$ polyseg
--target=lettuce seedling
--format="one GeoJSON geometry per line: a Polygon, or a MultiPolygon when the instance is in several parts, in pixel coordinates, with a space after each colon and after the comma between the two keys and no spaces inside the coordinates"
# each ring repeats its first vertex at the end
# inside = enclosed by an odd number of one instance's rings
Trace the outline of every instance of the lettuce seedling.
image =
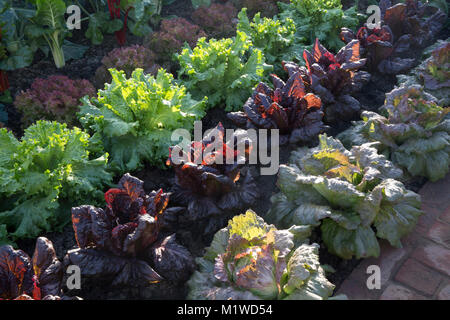
{"type": "Polygon", "coordinates": [[[420,209],[420,195],[408,190],[398,179],[402,177],[402,170],[396,167],[374,148],[375,142],[353,147],[350,151],[344,148],[340,141],[324,135],[320,135],[320,146],[310,149],[303,147],[292,153],[289,165],[281,165],[277,184],[282,191],[271,198],[272,206],[266,218],[280,227],[299,225],[321,226],[322,239],[329,252],[345,259],[378,256],[380,251],[377,237],[387,239],[392,246],[401,247],[400,239],[413,229],[418,218],[423,213],[420,209]]]}
{"type": "Polygon", "coordinates": [[[218,231],[203,257],[197,259],[200,270],[195,272],[188,282],[189,290],[188,299],[229,300],[249,300],[272,299],[297,300],[321,300],[329,298],[333,294],[334,286],[326,278],[325,271],[320,264],[318,253],[319,244],[308,245],[306,240],[312,231],[309,226],[293,226],[287,230],[277,230],[273,225],[269,225],[253,211],[249,210],[244,214],[237,216],[230,220],[227,227],[218,231]]]}
{"type": "Polygon", "coordinates": [[[449,170],[450,160],[450,108],[443,108],[438,105],[436,99],[427,93],[418,85],[407,87],[396,88],[386,95],[385,105],[381,109],[382,115],[372,112],[362,112],[362,121],[355,122],[353,126],[338,136],[347,145],[358,144],[375,141],[379,143],[378,149],[383,152],[397,165],[406,169],[413,176],[424,176],[433,181],[443,178],[449,170]]]}
{"type": "Polygon", "coordinates": [[[49,240],[43,237],[38,237],[34,253],[32,260],[27,254],[21,250],[15,250],[11,245],[5,245],[0,247],[0,300],[60,300],[62,296],[63,264],[57,259],[53,244],[49,240]]]}
{"type": "Polygon", "coordinates": [[[200,141],[194,141],[186,149],[179,146],[172,147],[167,165],[174,167],[176,178],[173,198],[187,208],[187,212],[183,218],[192,223],[205,225],[204,234],[214,233],[228,216],[249,206],[254,204],[258,195],[257,188],[252,176],[248,171],[245,176],[241,171],[251,151],[251,147],[246,140],[248,138],[245,131],[236,131],[232,141],[225,141],[225,130],[221,123],[200,141]],[[243,153],[239,150],[239,145],[244,147],[243,153]]]}
{"type": "Polygon", "coordinates": [[[123,285],[141,285],[158,282],[164,279],[174,281],[182,281],[187,279],[194,268],[194,260],[188,251],[183,247],[175,242],[175,235],[164,237],[160,234],[160,230],[164,212],[169,200],[169,195],[160,190],[145,194],[142,181],[126,173],[119,182],[118,187],[111,189],[105,193],[106,208],[102,209],[87,205],[72,208],[72,221],[78,248],[69,251],[64,260],[65,264],[76,265],[80,267],[82,276],[109,279],[112,286],[123,285]]]}
{"type": "Polygon", "coordinates": [[[280,144],[293,143],[306,143],[316,138],[318,134],[323,132],[326,128],[322,121],[323,115],[320,98],[311,93],[307,93],[304,82],[299,72],[293,72],[286,83],[275,75],[272,75],[274,89],[261,82],[256,88],[252,96],[248,99],[243,108],[245,112],[234,112],[227,114],[228,118],[235,122],[236,124],[244,126],[248,129],[253,128],[276,129],[280,129],[280,144]]]}

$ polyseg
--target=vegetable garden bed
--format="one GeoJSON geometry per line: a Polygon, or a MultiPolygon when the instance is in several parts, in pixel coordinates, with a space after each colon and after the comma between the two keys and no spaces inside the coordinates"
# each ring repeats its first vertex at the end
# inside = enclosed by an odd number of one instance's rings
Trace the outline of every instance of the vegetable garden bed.
{"type": "MultiPolygon", "coordinates": [[[[449,74],[449,31],[446,1],[433,1],[430,7],[419,2],[363,1],[315,1],[303,0],[281,1],[261,0],[199,1],[122,1],[118,17],[114,13],[115,1],[76,1],[91,18],[82,21],[80,30],[71,30],[72,51],[65,46],[65,66],[55,62],[43,36],[52,26],[39,26],[50,8],[72,4],[62,0],[8,1],[0,11],[0,69],[6,70],[8,82],[0,99],[0,176],[0,243],[25,251],[29,258],[12,251],[12,247],[0,247],[0,299],[13,299],[24,294],[39,300],[46,295],[88,299],[286,299],[329,298],[363,258],[379,254],[378,236],[397,246],[414,225],[420,213],[420,197],[415,194],[427,180],[439,180],[450,168],[449,74]],[[278,175],[260,175],[261,165],[238,164],[239,156],[248,160],[248,152],[229,155],[226,140],[217,153],[234,164],[195,163],[197,145],[207,148],[216,140],[205,137],[194,143],[181,164],[175,163],[169,150],[171,133],[178,128],[192,129],[194,120],[201,120],[203,130],[214,128],[223,135],[225,129],[280,129],[278,175]],[[31,261],[32,252],[40,262],[44,254],[35,245],[48,254],[40,275],[29,270],[30,278],[17,292],[10,292],[2,277],[19,278],[1,262],[31,261]],[[60,270],[72,265],[81,267],[81,289],[69,290],[65,284],[70,275],[60,270]],[[378,4],[382,15],[381,28],[367,28],[365,10],[371,4],[378,4]],[[16,13],[28,22],[12,31],[8,23],[16,13]],[[50,253],[51,244],[39,237],[45,237],[52,242],[58,263],[50,253]],[[14,39],[25,52],[19,52],[10,46],[14,39]],[[107,28],[96,24],[102,14],[107,28]]],[[[52,29],[68,32],[63,24],[52,29]]],[[[59,24],[69,15],[58,14],[59,24]]]]}

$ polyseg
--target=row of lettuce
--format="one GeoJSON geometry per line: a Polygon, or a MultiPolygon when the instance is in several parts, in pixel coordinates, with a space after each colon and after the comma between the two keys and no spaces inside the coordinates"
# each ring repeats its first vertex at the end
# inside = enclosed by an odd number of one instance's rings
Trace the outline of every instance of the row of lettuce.
{"type": "MultiPolygon", "coordinates": [[[[373,45],[386,42],[386,38],[376,40],[369,29],[360,29],[356,39],[348,38],[348,42],[335,56],[316,40],[311,51],[305,50],[303,54],[305,66],[285,61],[278,66],[286,71],[288,79],[272,75],[273,87],[262,82],[258,84],[250,98],[232,94],[243,88],[249,80],[245,72],[248,68],[240,59],[256,60],[263,55],[246,40],[246,34],[238,32],[235,38],[220,40],[200,40],[194,50],[186,47],[179,56],[184,84],[176,84],[172,75],[160,69],[155,77],[136,69],[129,77],[122,71],[111,70],[111,82],[98,92],[98,98],[85,98],[76,119],[88,132],[55,122],[39,121],[26,129],[20,141],[4,128],[0,133],[0,182],[5,195],[0,210],[0,238],[8,240],[35,236],[68,222],[67,212],[72,208],[72,220],[79,248],[68,252],[64,264],[81,266],[85,277],[112,277],[115,284],[166,281],[185,282],[196,266],[188,250],[176,243],[174,234],[195,224],[206,233],[214,234],[227,219],[234,216],[227,227],[217,232],[204,257],[196,260],[199,267],[189,281],[190,299],[276,299],[329,298],[335,288],[325,277],[325,268],[318,263],[318,245],[307,243],[313,228],[320,227],[323,242],[329,251],[344,259],[377,256],[379,252],[378,238],[387,239],[393,246],[401,246],[400,239],[410,231],[421,213],[419,196],[405,188],[403,183],[409,175],[426,177],[434,181],[448,173],[450,150],[450,122],[445,94],[439,99],[429,94],[448,90],[449,42],[439,42],[429,58],[400,81],[422,84],[425,79],[437,81],[432,87],[417,85],[397,88],[388,94],[379,114],[363,111],[362,119],[335,139],[322,134],[329,126],[349,119],[362,108],[353,96],[368,81],[370,73],[359,70],[369,63],[381,64],[369,56],[373,45]],[[167,161],[175,169],[176,183],[172,196],[183,208],[166,208],[170,197],[161,190],[145,195],[142,181],[127,175],[103,196],[107,204],[105,210],[90,206],[72,207],[91,198],[93,205],[101,205],[103,185],[111,185],[113,175],[137,169],[146,161],[157,165],[166,158],[172,130],[182,127],[191,129],[194,119],[201,119],[210,100],[216,101],[210,106],[224,105],[234,111],[233,102],[243,104],[243,111],[229,112],[228,117],[243,128],[279,128],[282,143],[307,143],[319,137],[319,146],[314,148],[303,147],[292,153],[289,164],[280,166],[278,181],[280,192],[271,199],[273,205],[265,219],[275,225],[268,225],[252,211],[238,215],[254,204],[258,196],[257,187],[251,174],[242,171],[238,159],[248,154],[227,153],[228,141],[217,152],[233,157],[234,165],[196,162],[194,151],[187,153],[182,165],[167,161]],[[218,44],[229,45],[229,50],[217,50],[218,44]],[[364,36],[372,42],[364,48],[364,36]],[[205,55],[210,62],[202,69],[205,55]],[[184,68],[182,57],[189,59],[184,68]]],[[[409,11],[409,19],[419,19],[410,4],[387,8],[385,15],[390,16],[401,8],[409,11]]],[[[24,256],[6,245],[0,257],[24,256]]],[[[200,141],[203,150],[213,142],[210,136],[200,141]]],[[[260,78],[247,84],[250,89],[265,76],[263,72],[260,78]]],[[[386,57],[393,65],[403,58],[386,57]]],[[[15,298],[20,294],[7,293],[1,298],[15,298]]],[[[351,32],[345,28],[341,33],[344,40],[351,32]]],[[[216,128],[223,137],[225,129],[219,124],[216,128]]],[[[30,298],[34,292],[23,291],[30,298]]]]}

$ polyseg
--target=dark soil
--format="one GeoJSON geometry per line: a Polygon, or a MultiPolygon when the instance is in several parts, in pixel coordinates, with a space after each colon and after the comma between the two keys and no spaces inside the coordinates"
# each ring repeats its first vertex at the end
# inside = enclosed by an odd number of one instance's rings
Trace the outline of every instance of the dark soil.
{"type": "MultiPolygon", "coordinates": [[[[101,46],[90,46],[83,59],[69,61],[63,69],[56,69],[51,58],[37,56],[32,66],[9,73],[12,97],[22,90],[28,89],[36,77],[47,77],[54,74],[66,75],[72,78],[82,78],[92,80],[103,56],[118,46],[114,35],[105,35],[105,39],[101,46]]],[[[111,288],[107,281],[83,279],[82,290],[68,293],[70,295],[78,295],[86,299],[182,299],[186,297],[187,291],[186,285],[177,285],[165,282],[140,288],[111,288]]],[[[384,102],[384,94],[393,88],[396,82],[395,77],[376,74],[372,74],[371,80],[356,97],[365,110],[376,111],[384,102]]],[[[337,271],[329,275],[329,280],[336,285],[337,289],[359,263],[358,259],[344,260],[328,253],[322,242],[319,231],[315,231],[310,241],[320,243],[320,263],[330,265],[337,271]]],[[[174,183],[174,172],[171,168],[164,170],[147,164],[143,169],[131,173],[144,181],[144,187],[147,192],[161,188],[165,191],[171,191],[174,183]]],[[[279,191],[276,185],[277,176],[263,176],[259,174],[259,166],[253,165],[250,171],[258,173],[255,177],[260,196],[256,204],[251,208],[264,218],[271,205],[270,197],[279,191]]],[[[54,232],[43,235],[52,241],[56,250],[58,258],[62,261],[66,252],[76,247],[72,226],[68,225],[60,232],[54,232]]],[[[212,108],[202,120],[204,130],[214,127],[220,121],[227,128],[237,128],[227,117],[224,108],[212,108]]],[[[205,247],[210,244],[194,234],[194,230],[187,234],[180,234],[177,240],[190,249],[194,256],[202,256],[205,247]]],[[[181,0],[163,8],[163,16],[176,15],[189,19],[192,11],[191,0],[181,0]]],[[[21,128],[20,113],[11,105],[6,105],[9,116],[9,126],[18,137],[24,133],[21,128]]],[[[21,240],[17,242],[18,246],[30,255],[34,252],[35,239],[31,240],[21,240]]],[[[427,180],[422,178],[414,178],[406,183],[407,187],[416,192],[427,180]]],[[[85,30],[75,31],[71,41],[89,46],[89,40],[83,37],[85,30]]],[[[294,147],[280,147],[280,164],[287,164],[290,153],[294,147]]],[[[331,129],[329,133],[334,135],[344,130],[351,123],[347,123],[331,129]]],[[[128,44],[142,44],[142,39],[127,34],[128,44]]],[[[374,1],[360,0],[359,5],[360,11],[365,12],[365,8],[374,1]]],[[[354,1],[343,1],[345,9],[353,5],[354,1]]],[[[420,57],[420,52],[413,52],[411,56],[420,57]]],[[[174,205],[169,202],[169,207],[174,205]]]]}

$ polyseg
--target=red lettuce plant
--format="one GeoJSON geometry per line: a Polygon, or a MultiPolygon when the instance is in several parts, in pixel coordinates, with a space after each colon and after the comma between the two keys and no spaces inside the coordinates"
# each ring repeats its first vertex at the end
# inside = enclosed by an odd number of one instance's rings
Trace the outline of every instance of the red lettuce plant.
{"type": "MultiPolygon", "coordinates": [[[[315,138],[318,134],[323,132],[326,128],[322,121],[323,115],[320,98],[311,93],[307,93],[304,82],[299,72],[293,72],[290,76],[286,83],[274,74],[271,75],[273,82],[274,90],[264,83],[261,82],[256,88],[252,96],[248,99],[243,108],[244,112],[232,112],[227,115],[232,121],[241,126],[246,126],[247,129],[253,128],[276,129],[280,129],[280,144],[292,143],[296,143],[300,142],[305,143],[315,138]]],[[[283,67],[288,71],[284,62],[283,67]]]]}
{"type": "Polygon", "coordinates": [[[155,53],[147,48],[139,45],[133,45],[133,46],[114,49],[105,56],[102,60],[102,65],[96,70],[95,79],[95,84],[97,88],[104,88],[104,83],[110,83],[112,79],[111,75],[108,69],[113,68],[124,71],[127,77],[130,77],[132,73],[135,69],[140,68],[144,70],[144,72],[156,75],[160,67],[159,65],[155,63],[156,57],[155,53]]]}
{"type": "Polygon", "coordinates": [[[173,198],[178,203],[186,207],[186,213],[179,217],[179,224],[186,224],[191,228],[198,227],[205,236],[215,233],[227,220],[234,213],[255,203],[258,194],[256,185],[251,174],[242,170],[246,160],[251,151],[251,147],[248,143],[246,132],[241,130],[234,133],[233,141],[225,141],[225,130],[221,123],[214,128],[200,141],[194,141],[185,150],[177,146],[170,148],[170,155],[166,164],[174,168],[176,177],[173,198]],[[238,145],[244,146],[244,155],[239,151],[238,145]]]}
{"type": "Polygon", "coordinates": [[[361,54],[365,56],[368,60],[366,66],[372,72],[376,70],[382,73],[391,74],[397,74],[405,71],[409,69],[413,66],[415,60],[410,58],[402,58],[397,56],[409,49],[410,39],[410,35],[405,35],[400,38],[394,43],[394,36],[389,26],[384,25],[380,28],[369,29],[365,26],[360,28],[356,35],[349,28],[343,28],[341,32],[341,37],[343,41],[347,43],[355,39],[359,40],[361,44],[361,54]]]}
{"type": "Polygon", "coordinates": [[[379,28],[370,29],[366,26],[360,28],[356,35],[349,28],[343,28],[341,34],[342,40],[347,43],[357,38],[361,44],[362,54],[366,56],[368,60],[367,66],[370,71],[377,70],[383,73],[392,74],[397,74],[405,72],[413,66],[415,61],[413,58],[404,58],[401,56],[416,47],[423,48],[433,40],[444,25],[446,21],[446,14],[440,10],[427,4],[423,4],[419,1],[412,0],[408,0],[404,3],[399,3],[392,6],[391,0],[381,0],[380,5],[382,12],[382,22],[379,28]]]}
{"type": "Polygon", "coordinates": [[[164,279],[177,282],[188,278],[194,267],[193,258],[185,248],[175,242],[175,236],[162,237],[160,233],[164,211],[169,201],[169,196],[161,190],[145,194],[142,181],[126,173],[119,182],[118,188],[111,189],[104,194],[107,205],[105,209],[98,208],[88,205],[72,208],[72,221],[77,243],[79,248],[69,251],[65,258],[65,264],[79,265],[82,276],[91,277],[98,277],[110,280],[113,286],[124,284],[132,286],[158,282],[164,279]]]}
{"type": "Polygon", "coordinates": [[[307,67],[300,67],[293,62],[285,63],[284,67],[287,71],[290,77],[297,72],[301,75],[306,84],[307,91],[313,92],[320,97],[324,110],[326,123],[334,123],[340,120],[346,121],[357,116],[360,109],[360,103],[350,94],[360,91],[363,86],[370,78],[370,74],[358,70],[365,65],[366,59],[360,59],[360,44],[358,40],[351,41],[334,55],[321,45],[317,38],[311,52],[304,50],[303,57],[307,67]]]}
{"type": "Polygon", "coordinates": [[[57,258],[53,245],[48,239],[41,237],[37,239],[34,254],[32,260],[23,250],[14,250],[13,246],[7,245],[0,247],[0,300],[60,300],[62,295],[61,289],[63,276],[63,267],[61,263],[57,258]]]}
{"type": "Polygon", "coordinates": [[[24,127],[28,126],[40,119],[53,120],[60,122],[64,122],[73,125],[77,124],[76,113],[79,111],[80,99],[87,95],[92,97],[96,94],[96,90],[88,80],[73,80],[65,76],[51,76],[47,79],[37,78],[33,83],[30,89],[23,91],[16,96],[14,103],[15,107],[23,113],[23,123],[24,127]]]}
{"type": "Polygon", "coordinates": [[[191,17],[194,22],[195,23],[203,28],[211,37],[220,38],[232,36],[235,32],[235,22],[232,21],[237,17],[238,10],[232,5],[231,1],[224,4],[214,3],[207,7],[200,7],[194,11],[191,17]]]}
{"type": "Polygon", "coordinates": [[[382,12],[382,19],[384,23],[390,27],[395,38],[395,39],[399,39],[404,35],[410,35],[410,45],[418,47],[424,47],[433,41],[438,32],[443,28],[447,20],[447,15],[439,9],[426,3],[425,4],[420,1],[414,0],[406,0],[405,3],[400,3],[393,5],[391,0],[381,0],[380,5],[382,12]]]}
{"type": "Polygon", "coordinates": [[[145,39],[145,46],[154,51],[158,56],[158,61],[164,65],[172,65],[173,55],[181,50],[184,44],[187,43],[191,48],[195,47],[198,39],[202,37],[206,37],[206,33],[197,25],[191,23],[183,18],[178,17],[171,19],[164,19],[161,23],[160,31],[153,33],[145,39]]]}

